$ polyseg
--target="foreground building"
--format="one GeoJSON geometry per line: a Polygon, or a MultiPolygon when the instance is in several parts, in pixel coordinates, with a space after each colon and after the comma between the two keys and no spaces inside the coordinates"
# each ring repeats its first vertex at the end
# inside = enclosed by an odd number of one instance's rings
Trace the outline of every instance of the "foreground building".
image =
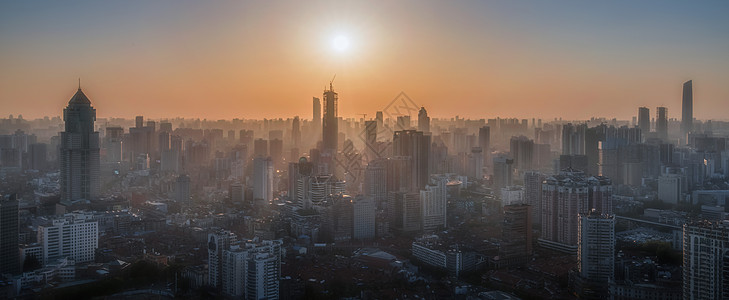
{"type": "Polygon", "coordinates": [[[719,222],[700,221],[683,225],[683,299],[691,300],[708,299],[729,299],[729,222],[725,221],[719,222]]]}

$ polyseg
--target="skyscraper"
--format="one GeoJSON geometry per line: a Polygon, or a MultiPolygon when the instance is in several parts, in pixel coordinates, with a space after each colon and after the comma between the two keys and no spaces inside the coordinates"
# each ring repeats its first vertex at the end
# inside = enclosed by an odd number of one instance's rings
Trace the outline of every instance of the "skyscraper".
{"type": "Polygon", "coordinates": [[[643,136],[647,136],[650,132],[650,122],[651,124],[650,116],[650,112],[649,108],[645,107],[639,107],[638,112],[638,127],[641,129],[643,136]]]}
{"type": "Polygon", "coordinates": [[[499,265],[503,266],[525,264],[529,259],[533,252],[532,239],[532,225],[531,206],[526,204],[512,204],[503,207],[504,215],[502,226],[502,239],[499,250],[499,265]]]}
{"type": "Polygon", "coordinates": [[[665,107],[658,107],[657,109],[656,126],[656,131],[659,139],[666,140],[668,137],[668,125],[667,108],[665,107]]]}
{"type": "Polygon", "coordinates": [[[60,157],[60,168],[61,202],[70,203],[80,200],[92,200],[99,196],[100,190],[99,133],[94,131],[94,122],[96,118],[96,112],[88,98],[80,88],[70,100],[64,111],[65,130],[61,134],[60,157]]]}
{"type": "Polygon", "coordinates": [[[253,180],[253,197],[256,205],[267,205],[273,198],[273,181],[274,171],[273,162],[270,157],[266,158],[259,156],[254,159],[253,180]]]}
{"type": "Polygon", "coordinates": [[[512,136],[510,140],[510,152],[511,156],[514,160],[514,164],[520,173],[532,169],[533,165],[534,147],[534,141],[524,136],[512,136]]]}
{"type": "Polygon", "coordinates": [[[18,218],[18,202],[15,194],[5,196],[0,195],[0,275],[5,274],[18,274],[21,270],[21,265],[19,260],[18,235],[19,231],[18,218]]]}
{"type": "Polygon", "coordinates": [[[692,79],[683,84],[682,110],[682,115],[681,128],[682,136],[684,139],[686,135],[693,130],[693,106],[692,83],[692,79]]]}
{"type": "Polygon", "coordinates": [[[296,148],[300,147],[301,141],[301,137],[300,120],[298,116],[295,116],[292,122],[292,148],[296,148]]]}
{"type": "Polygon", "coordinates": [[[422,106],[418,114],[418,130],[423,132],[425,133],[429,133],[430,131],[430,118],[425,108],[423,107],[422,106]]]}
{"type": "Polygon", "coordinates": [[[479,147],[481,147],[482,151],[483,158],[483,162],[490,165],[490,127],[486,126],[482,126],[484,127],[479,128],[479,133],[478,137],[479,147]]]}
{"type": "Polygon", "coordinates": [[[319,131],[321,127],[322,122],[321,109],[321,103],[319,98],[315,97],[313,97],[313,117],[312,122],[313,120],[313,126],[315,127],[315,131],[319,131]]]}
{"type": "Polygon", "coordinates": [[[415,192],[425,187],[428,182],[430,173],[429,166],[429,162],[431,139],[430,135],[424,135],[422,131],[409,130],[395,131],[393,137],[393,156],[411,157],[411,165],[412,183],[410,191],[415,192]]]}
{"type": "Polygon", "coordinates": [[[330,82],[329,90],[325,90],[323,94],[324,102],[323,118],[322,127],[323,149],[325,152],[336,153],[338,145],[338,102],[338,94],[333,89],[332,83],[330,82]]]}
{"type": "Polygon", "coordinates": [[[729,225],[727,221],[717,222],[701,221],[683,225],[683,299],[695,300],[702,299],[729,299],[729,225]]]}

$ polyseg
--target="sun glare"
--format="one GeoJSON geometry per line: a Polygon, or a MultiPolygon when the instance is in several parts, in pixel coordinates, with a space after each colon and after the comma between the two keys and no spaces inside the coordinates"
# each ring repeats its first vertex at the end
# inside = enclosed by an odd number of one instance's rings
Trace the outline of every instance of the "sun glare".
{"type": "Polygon", "coordinates": [[[332,41],[332,46],[335,51],[340,52],[344,52],[349,49],[350,45],[350,42],[349,38],[343,35],[337,35],[332,41]]]}

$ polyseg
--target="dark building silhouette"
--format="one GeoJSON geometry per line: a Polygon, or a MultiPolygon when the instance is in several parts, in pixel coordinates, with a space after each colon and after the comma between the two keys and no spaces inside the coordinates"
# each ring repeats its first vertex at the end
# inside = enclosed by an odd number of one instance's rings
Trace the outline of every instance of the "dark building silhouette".
{"type": "Polygon", "coordinates": [[[429,180],[430,171],[429,167],[431,136],[427,135],[420,131],[411,130],[395,131],[393,138],[393,156],[411,157],[411,175],[413,180],[410,191],[415,192],[425,187],[429,180]]]}
{"type": "Polygon", "coordinates": [[[292,122],[292,129],[291,133],[292,137],[292,147],[295,148],[299,148],[301,143],[301,131],[300,120],[298,116],[295,116],[292,122]]]}
{"type": "Polygon", "coordinates": [[[681,123],[682,137],[685,138],[686,134],[693,131],[693,104],[692,83],[692,79],[683,84],[682,110],[682,119],[681,123]]]}
{"type": "Polygon", "coordinates": [[[667,108],[665,107],[658,107],[657,109],[656,126],[656,132],[659,138],[663,140],[667,140],[668,138],[668,123],[667,108]]]}
{"type": "Polygon", "coordinates": [[[315,97],[313,97],[313,114],[312,118],[313,124],[314,127],[317,132],[319,131],[322,125],[322,117],[321,102],[319,98],[315,97]]]}
{"type": "Polygon", "coordinates": [[[60,157],[60,167],[61,201],[66,202],[73,202],[79,200],[89,200],[98,198],[100,191],[99,133],[94,131],[94,122],[96,118],[96,112],[88,98],[80,88],[70,100],[64,111],[65,130],[61,134],[60,157]]]}
{"type": "Polygon", "coordinates": [[[19,231],[18,218],[18,202],[15,193],[7,196],[0,195],[0,275],[5,274],[18,274],[21,270],[21,265],[18,244],[19,231]]]}
{"type": "Polygon", "coordinates": [[[479,128],[479,132],[478,139],[479,147],[482,149],[483,161],[486,165],[491,163],[490,158],[490,127],[486,126],[482,126],[484,127],[479,128]]]}
{"type": "Polygon", "coordinates": [[[338,94],[333,89],[332,83],[330,82],[329,90],[325,90],[323,95],[324,99],[324,105],[322,129],[323,145],[323,150],[332,153],[336,153],[338,144],[338,102],[338,94]]]}
{"type": "Polygon", "coordinates": [[[430,131],[430,118],[425,108],[423,107],[422,106],[418,114],[418,130],[423,132],[425,133],[429,133],[430,131]]]}
{"type": "Polygon", "coordinates": [[[638,112],[638,126],[641,130],[644,135],[647,135],[650,131],[650,122],[651,124],[650,116],[650,112],[649,108],[645,107],[639,107],[638,112]]]}

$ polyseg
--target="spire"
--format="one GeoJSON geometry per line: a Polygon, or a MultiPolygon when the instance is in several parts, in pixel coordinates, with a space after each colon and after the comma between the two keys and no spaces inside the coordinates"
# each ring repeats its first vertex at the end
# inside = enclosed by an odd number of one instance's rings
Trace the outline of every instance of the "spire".
{"type": "Polygon", "coordinates": [[[70,105],[75,104],[79,104],[90,105],[91,103],[87,96],[82,92],[80,85],[80,77],[79,80],[79,84],[78,89],[77,91],[69,101],[68,104],[70,105]]]}

